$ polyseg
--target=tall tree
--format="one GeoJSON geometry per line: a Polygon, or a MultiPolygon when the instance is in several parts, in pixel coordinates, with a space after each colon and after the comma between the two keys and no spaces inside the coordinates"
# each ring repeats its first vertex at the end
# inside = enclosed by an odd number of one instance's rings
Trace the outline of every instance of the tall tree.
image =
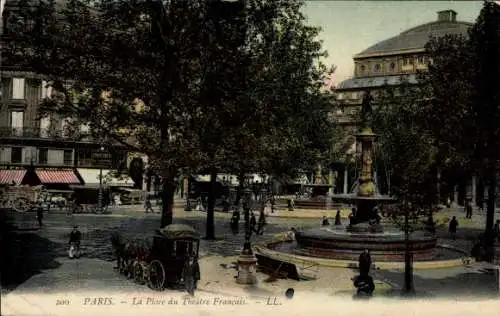
{"type": "MultiPolygon", "coordinates": [[[[327,69],[315,61],[323,55],[320,42],[315,39],[319,29],[305,25],[305,19],[299,11],[304,1],[247,1],[244,10],[214,14],[213,3],[201,0],[175,1],[69,0],[66,7],[56,7],[54,2],[41,2],[36,11],[24,11],[25,16],[36,23],[35,28],[21,32],[18,40],[7,48],[9,61],[30,68],[46,77],[59,94],[45,103],[45,109],[74,117],[89,124],[96,137],[103,137],[122,144],[131,150],[147,154],[150,166],[161,175],[163,187],[162,227],[172,222],[174,179],[179,170],[210,170],[213,182],[218,169],[244,172],[277,169],[293,151],[300,152],[305,125],[312,131],[313,124],[324,126],[326,112],[311,111],[317,104],[324,108],[326,97],[318,92],[319,83],[327,69]],[[283,157],[280,164],[272,163],[269,157],[283,157]]],[[[207,237],[214,238],[212,198],[207,224],[207,237]]],[[[307,143],[310,148],[313,140],[309,138],[307,143]]]]}
{"type": "Polygon", "coordinates": [[[86,1],[69,0],[66,6],[56,6],[54,2],[40,2],[35,10],[22,12],[28,20],[34,21],[35,27],[17,35],[18,40],[11,42],[4,57],[7,62],[27,67],[44,76],[60,94],[45,103],[45,109],[78,118],[89,124],[96,137],[105,138],[123,144],[130,150],[148,155],[150,163],[161,175],[163,187],[163,208],[161,226],[172,223],[174,180],[179,168],[197,164],[199,160],[199,139],[185,136],[191,125],[202,119],[202,106],[198,101],[201,78],[203,43],[203,27],[206,23],[206,1],[116,1],[112,0],[86,1]]]}
{"type": "MultiPolygon", "coordinates": [[[[455,163],[464,167],[470,172],[479,172],[488,184],[488,203],[485,233],[490,237],[493,227],[497,180],[496,175],[496,166],[499,159],[499,143],[500,93],[498,89],[500,69],[500,40],[498,31],[500,27],[500,8],[496,3],[486,1],[475,23],[470,29],[468,38],[453,36],[431,39],[426,47],[432,62],[427,73],[422,74],[420,81],[422,85],[420,91],[422,96],[420,116],[426,127],[434,136],[439,144],[444,144],[455,157],[455,163]]],[[[492,238],[487,239],[492,243],[492,238]]]]}

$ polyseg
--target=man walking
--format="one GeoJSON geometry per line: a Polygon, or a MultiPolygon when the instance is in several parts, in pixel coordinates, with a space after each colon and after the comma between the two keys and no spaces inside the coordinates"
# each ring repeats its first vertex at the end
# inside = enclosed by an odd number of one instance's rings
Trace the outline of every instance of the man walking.
{"type": "Polygon", "coordinates": [[[39,227],[42,228],[43,224],[43,209],[40,205],[37,209],[37,216],[36,216],[38,221],[39,227]]]}
{"type": "Polygon", "coordinates": [[[458,225],[458,221],[457,221],[455,216],[453,216],[453,217],[449,224],[449,231],[453,240],[457,239],[456,238],[456,233],[458,225]]]}
{"type": "Polygon", "coordinates": [[[466,212],[466,218],[471,219],[472,217],[472,210],[473,212],[472,205],[472,204],[468,199],[465,206],[466,212]]]}
{"type": "Polygon", "coordinates": [[[367,276],[369,273],[370,268],[372,263],[371,258],[371,256],[368,250],[369,249],[365,249],[363,253],[359,256],[359,267],[360,275],[363,276],[367,276]]]}

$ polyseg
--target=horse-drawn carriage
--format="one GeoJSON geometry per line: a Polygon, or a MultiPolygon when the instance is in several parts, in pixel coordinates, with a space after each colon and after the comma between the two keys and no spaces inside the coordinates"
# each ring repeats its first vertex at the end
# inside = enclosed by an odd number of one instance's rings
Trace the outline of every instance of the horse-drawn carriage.
{"type": "Polygon", "coordinates": [[[31,211],[35,211],[39,208],[42,208],[47,211],[50,206],[47,200],[50,196],[46,190],[41,186],[13,185],[11,186],[5,186],[0,188],[0,208],[11,209],[21,213],[31,211]]]}
{"type": "Polygon", "coordinates": [[[193,294],[200,276],[200,272],[198,260],[200,236],[196,230],[188,225],[178,224],[171,224],[161,229],[157,230],[153,238],[153,243],[151,248],[145,243],[127,243],[119,242],[116,237],[111,237],[116,251],[118,268],[120,272],[133,279],[140,284],[147,284],[151,288],[158,291],[162,291],[167,287],[178,286],[182,286],[191,294],[193,294]]]}

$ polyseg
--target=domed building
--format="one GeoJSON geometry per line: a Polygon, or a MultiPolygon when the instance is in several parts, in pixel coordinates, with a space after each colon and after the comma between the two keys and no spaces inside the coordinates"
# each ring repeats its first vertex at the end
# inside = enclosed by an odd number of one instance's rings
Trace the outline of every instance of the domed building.
{"type": "MultiPolygon", "coordinates": [[[[414,27],[388,39],[379,42],[354,56],[354,76],[342,82],[336,87],[337,99],[342,107],[336,115],[340,123],[354,135],[357,123],[355,117],[361,107],[361,103],[365,92],[370,92],[376,104],[377,93],[384,86],[397,86],[403,83],[417,84],[416,73],[427,69],[428,61],[425,51],[425,47],[430,37],[442,37],[448,34],[462,35],[467,36],[472,23],[457,21],[457,14],[454,10],[437,11],[437,20],[414,27]]],[[[350,170],[345,161],[337,164],[339,175],[337,181],[338,193],[348,193],[349,189],[355,182],[355,170],[350,170]]],[[[357,150],[354,136],[350,136],[345,141],[344,147],[346,154],[346,159],[352,159],[357,150]]]]}
{"type": "Polygon", "coordinates": [[[352,115],[358,110],[365,91],[371,91],[373,98],[377,97],[377,90],[386,85],[398,85],[403,82],[416,83],[416,72],[426,70],[428,61],[425,54],[425,47],[430,37],[442,37],[448,34],[462,35],[467,36],[472,23],[457,21],[457,14],[454,10],[437,11],[437,20],[414,27],[388,39],[379,42],[354,56],[354,77],[341,82],[336,88],[337,98],[343,106],[342,113],[338,113],[341,119],[341,123],[348,125],[353,125],[352,115]]]}

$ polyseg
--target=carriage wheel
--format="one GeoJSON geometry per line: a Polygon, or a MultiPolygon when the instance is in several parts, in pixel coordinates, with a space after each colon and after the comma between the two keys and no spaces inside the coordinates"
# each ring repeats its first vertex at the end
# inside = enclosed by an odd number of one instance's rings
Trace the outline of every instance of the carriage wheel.
{"type": "Polygon", "coordinates": [[[139,284],[141,284],[141,285],[145,283],[144,272],[143,264],[141,262],[137,261],[135,264],[134,271],[133,270],[134,281],[139,284]]]}
{"type": "Polygon", "coordinates": [[[21,213],[28,211],[29,207],[29,205],[28,201],[24,198],[17,198],[14,203],[14,207],[17,212],[23,212],[21,213]]]}
{"type": "Polygon", "coordinates": [[[154,260],[149,264],[148,283],[151,288],[155,290],[160,291],[164,289],[165,281],[165,271],[163,265],[160,261],[156,260],[154,260]]]}

